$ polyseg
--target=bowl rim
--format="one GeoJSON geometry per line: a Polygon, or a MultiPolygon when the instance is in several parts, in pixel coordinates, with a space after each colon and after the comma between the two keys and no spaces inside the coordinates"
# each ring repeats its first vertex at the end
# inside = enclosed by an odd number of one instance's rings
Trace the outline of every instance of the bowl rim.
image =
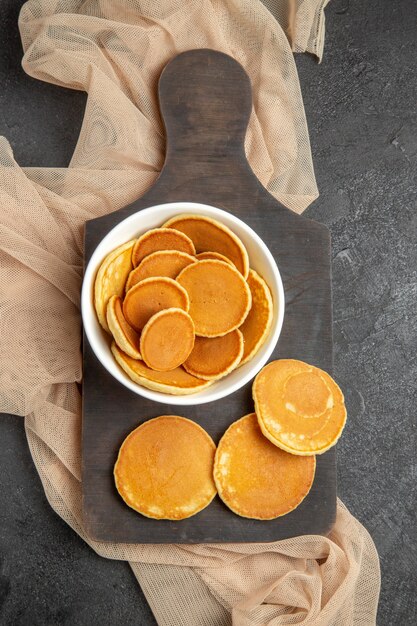
{"type": "MultiPolygon", "coordinates": [[[[110,375],[127,388],[136,394],[153,401],[165,404],[186,406],[203,404],[216,401],[229,396],[253,379],[266,363],[275,348],[283,326],[285,305],[285,295],[281,276],[274,258],[268,247],[254,230],[242,220],[226,210],[202,203],[186,201],[178,201],[153,205],[139,210],[116,224],[101,240],[93,252],[84,272],[81,293],[81,311],[84,332],[92,350],[98,360],[110,375]],[[243,375],[226,387],[216,390],[216,382],[201,391],[193,394],[173,395],[146,388],[131,380],[117,363],[111,353],[107,354],[96,337],[97,331],[104,333],[96,317],[93,297],[95,276],[105,256],[122,243],[114,244],[112,249],[107,249],[107,244],[131,222],[135,222],[139,216],[146,218],[150,214],[159,213],[162,209],[180,214],[193,213],[204,215],[218,220],[233,231],[233,227],[222,221],[222,217],[235,224],[261,249],[271,268],[279,301],[273,304],[277,309],[277,319],[270,335],[260,349],[265,351],[258,361],[253,357],[254,362],[243,375]]],[[[132,226],[132,231],[137,231],[138,227],[132,226]]],[[[171,218],[165,217],[164,222],[171,218]]],[[[244,367],[251,364],[250,360],[244,367]]]]}

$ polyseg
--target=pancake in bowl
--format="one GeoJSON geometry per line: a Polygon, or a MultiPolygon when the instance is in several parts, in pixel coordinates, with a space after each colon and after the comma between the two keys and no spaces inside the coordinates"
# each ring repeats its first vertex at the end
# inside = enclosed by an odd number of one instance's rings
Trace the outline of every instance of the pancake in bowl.
{"type": "Polygon", "coordinates": [[[186,234],[193,242],[197,253],[206,252],[217,252],[225,256],[232,261],[240,273],[247,279],[249,268],[249,261],[246,249],[242,242],[228,227],[213,219],[202,215],[183,214],[173,217],[164,224],[164,228],[173,228],[186,234]]]}
{"type": "Polygon", "coordinates": [[[163,250],[177,250],[191,255],[195,255],[195,249],[193,244],[187,235],[174,229],[159,228],[149,230],[137,239],[132,252],[132,262],[134,267],[137,267],[144,257],[152,253],[163,250]]]}
{"type": "Polygon", "coordinates": [[[189,373],[199,378],[206,380],[218,380],[233,371],[239,364],[243,355],[244,343],[242,333],[237,329],[229,333],[220,337],[211,338],[201,337],[196,337],[193,350],[186,361],[183,364],[184,369],[189,373]]]}
{"type": "Polygon", "coordinates": [[[130,433],[121,446],[114,470],[114,477],[117,490],[127,505],[144,516],[156,519],[181,520],[193,516],[208,506],[217,493],[212,474],[214,456],[216,448],[214,443],[206,431],[193,421],[178,416],[168,415],[148,420],[130,433]]]}
{"type": "Polygon", "coordinates": [[[251,292],[252,300],[252,305],[247,317],[240,327],[244,340],[244,350],[241,362],[241,365],[251,360],[259,350],[264,343],[270,330],[273,318],[273,303],[271,293],[267,284],[254,270],[250,269],[247,282],[251,292]]]}
{"type": "Polygon", "coordinates": [[[140,348],[140,336],[127,322],[123,314],[122,305],[122,301],[120,297],[115,295],[110,298],[107,307],[107,323],[114,340],[121,350],[134,359],[141,359],[140,348]]]}
{"type": "Polygon", "coordinates": [[[143,359],[147,366],[158,371],[170,371],[182,365],[193,349],[195,337],[193,320],[184,310],[177,308],[170,308],[161,311],[152,316],[143,328],[140,339],[140,351],[143,359]]]}
{"type": "Polygon", "coordinates": [[[186,311],[189,309],[189,298],[186,290],[177,282],[172,279],[165,277],[154,277],[143,280],[132,287],[126,294],[123,303],[123,313],[128,323],[137,331],[141,331],[150,318],[156,313],[164,309],[171,308],[180,308],[186,311]]]}
{"type": "Polygon", "coordinates": [[[150,254],[143,259],[136,268],[131,271],[126,282],[126,292],[133,286],[144,279],[152,277],[166,277],[175,279],[182,269],[192,263],[196,262],[196,257],[186,253],[175,250],[162,250],[150,254]]]}
{"type": "Polygon", "coordinates": [[[100,266],[95,279],[94,288],[94,304],[98,320],[103,329],[110,333],[106,318],[107,306],[110,297],[114,295],[123,296],[126,280],[132,268],[132,250],[136,240],[132,240],[120,246],[107,255],[100,266]]]}
{"type": "Polygon", "coordinates": [[[234,266],[234,263],[224,255],[217,252],[214,252],[208,251],[206,252],[202,252],[196,255],[196,259],[199,260],[219,260],[225,262],[230,265],[234,266]]]}
{"type": "Polygon", "coordinates": [[[142,361],[133,359],[119,349],[117,345],[113,342],[111,348],[114,357],[119,365],[131,379],[131,380],[140,385],[151,390],[173,395],[187,395],[196,393],[206,388],[212,384],[212,381],[208,381],[197,378],[188,373],[181,367],[165,372],[159,372],[151,369],[142,361]]]}
{"type": "Polygon", "coordinates": [[[204,260],[188,266],[179,274],[176,280],[188,293],[190,304],[189,312],[194,322],[196,335],[208,337],[222,336],[239,327],[245,319],[251,307],[251,295],[250,290],[241,273],[235,268],[221,261],[215,260],[204,260]]]}
{"type": "Polygon", "coordinates": [[[253,395],[257,417],[263,433],[275,445],[295,455],[311,455],[324,453],[337,442],[343,430],[346,420],[346,409],[342,392],[336,383],[325,371],[301,361],[284,359],[271,362],[262,369],[256,377],[253,386],[253,395]]]}
{"type": "Polygon", "coordinates": [[[284,515],[295,509],[309,493],[314,479],[316,463],[314,456],[304,457],[291,455],[272,444],[262,433],[257,422],[256,414],[252,413],[233,423],[227,430],[220,441],[216,452],[213,476],[220,498],[233,512],[243,517],[262,520],[270,520],[284,515]]]}

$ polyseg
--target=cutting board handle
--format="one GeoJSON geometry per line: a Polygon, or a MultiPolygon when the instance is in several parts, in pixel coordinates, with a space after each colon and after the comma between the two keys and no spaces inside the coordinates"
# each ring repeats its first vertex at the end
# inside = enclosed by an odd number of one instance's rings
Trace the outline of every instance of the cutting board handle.
{"type": "Polygon", "coordinates": [[[199,49],[181,53],[168,63],[161,75],[159,83],[159,98],[161,111],[165,125],[167,138],[166,163],[175,163],[187,161],[187,166],[192,167],[193,163],[210,163],[211,169],[216,163],[223,164],[225,159],[244,158],[244,141],[252,106],[251,81],[241,65],[231,57],[221,52],[209,49],[199,49]]]}
{"type": "Polygon", "coordinates": [[[164,165],[158,177],[150,188],[141,198],[109,215],[96,218],[88,238],[88,249],[98,244],[102,237],[119,222],[141,209],[164,202],[189,201],[211,204],[230,211],[234,205],[236,215],[250,200],[251,204],[263,197],[268,204],[272,202],[277,213],[294,217],[292,212],[271,196],[255,175],[246,157],[245,150],[245,136],[252,108],[252,91],[249,77],[241,65],[231,57],[219,51],[208,49],[194,49],[179,54],[166,65],[160,76],[158,90],[161,114],[165,124],[167,141],[164,165]]]}

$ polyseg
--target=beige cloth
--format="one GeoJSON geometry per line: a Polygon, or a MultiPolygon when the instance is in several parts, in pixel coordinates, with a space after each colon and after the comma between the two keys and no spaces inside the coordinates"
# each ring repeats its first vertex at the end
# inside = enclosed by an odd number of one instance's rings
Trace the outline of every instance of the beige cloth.
{"type": "MultiPolygon", "coordinates": [[[[21,9],[20,26],[25,53],[23,64],[26,71],[37,78],[88,92],[88,102],[80,136],[69,169],[19,168],[5,139],[0,146],[0,269],[1,313],[0,410],[26,416],[25,423],[29,446],[51,506],[100,554],[109,558],[129,560],[159,623],[165,626],[285,625],[344,626],[374,624],[379,588],[379,568],[375,547],[366,531],[339,502],[336,525],[329,538],[308,536],[270,544],[153,546],[104,544],[91,541],[83,531],[81,513],[80,454],[80,397],[77,385],[81,380],[79,296],[82,274],[83,222],[121,207],[144,193],[155,179],[163,161],[164,137],[156,99],[157,78],[162,68],[177,52],[196,47],[212,47],[230,54],[243,64],[253,81],[254,107],[246,142],[248,157],[257,175],[274,196],[299,213],[317,196],[302,101],[292,52],[282,29],[259,0],[31,0],[21,9]]],[[[324,1],[302,0],[292,13],[290,30],[294,49],[322,51],[324,1]]]]}

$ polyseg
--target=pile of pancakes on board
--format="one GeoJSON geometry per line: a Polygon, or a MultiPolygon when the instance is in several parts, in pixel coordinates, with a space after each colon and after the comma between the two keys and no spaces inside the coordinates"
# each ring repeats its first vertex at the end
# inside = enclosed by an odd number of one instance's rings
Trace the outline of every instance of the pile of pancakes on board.
{"type": "Polygon", "coordinates": [[[209,217],[185,214],[174,217],[160,227],[148,231],[139,237],[120,246],[105,257],[97,272],[94,288],[94,304],[99,323],[113,338],[111,349],[117,363],[135,383],[156,391],[176,395],[192,394],[204,389],[252,359],[266,340],[272,324],[274,306],[270,290],[264,279],[249,266],[248,252],[242,242],[228,227],[209,217]]]}
{"type": "MultiPolygon", "coordinates": [[[[104,259],[96,276],[94,297],[97,316],[102,327],[113,336],[112,351],[117,362],[134,381],[151,389],[178,395],[200,391],[254,356],[266,339],[272,322],[273,304],[270,291],[263,278],[250,268],[247,252],[235,234],[219,222],[203,216],[179,215],[163,225],[117,248],[104,259]]],[[[218,495],[229,509],[239,516],[269,521],[293,511],[308,495],[314,480],[317,455],[325,452],[338,442],[346,421],[344,397],[336,382],[325,371],[301,361],[284,359],[271,362],[258,373],[253,384],[254,412],[233,422],[216,445],[208,433],[194,421],[176,415],[164,415],[145,421],[128,435],[120,448],[114,471],[117,490],[127,505],[142,515],[156,519],[182,520],[200,512],[218,495]]]]}
{"type": "Polygon", "coordinates": [[[314,480],[317,454],[322,454],[335,445],[341,434],[346,421],[346,411],[343,395],[337,384],[325,371],[300,361],[283,359],[270,362],[260,371],[252,385],[255,412],[234,421],[221,438],[217,446],[203,428],[185,417],[165,415],[144,422],[129,434],[121,446],[114,470],[116,488],[126,504],[143,515],[156,519],[182,520],[196,514],[210,504],[217,493],[228,508],[239,516],[261,520],[270,520],[284,515],[295,509],[309,493],[314,480]]]}

